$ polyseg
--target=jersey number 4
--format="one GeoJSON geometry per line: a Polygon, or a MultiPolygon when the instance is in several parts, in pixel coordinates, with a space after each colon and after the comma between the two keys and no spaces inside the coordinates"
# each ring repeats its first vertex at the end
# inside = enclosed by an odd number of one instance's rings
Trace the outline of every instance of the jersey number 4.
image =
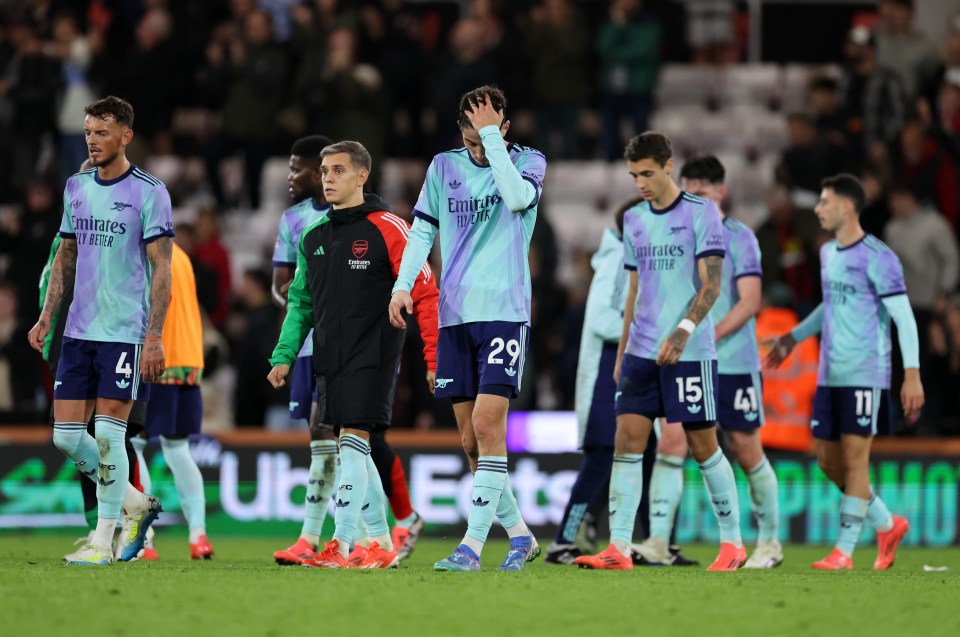
{"type": "Polygon", "coordinates": [[[132,368],[130,363],[126,362],[127,352],[123,351],[120,356],[117,363],[116,370],[115,370],[117,374],[122,374],[129,378],[132,374],[132,368]]]}

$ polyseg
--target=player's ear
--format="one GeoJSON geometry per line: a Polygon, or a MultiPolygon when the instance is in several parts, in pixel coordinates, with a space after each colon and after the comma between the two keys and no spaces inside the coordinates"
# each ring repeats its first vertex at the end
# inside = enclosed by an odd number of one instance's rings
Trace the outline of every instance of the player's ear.
{"type": "Polygon", "coordinates": [[[664,164],[664,169],[668,174],[672,174],[674,170],[674,161],[672,157],[669,157],[664,164]]]}
{"type": "Polygon", "coordinates": [[[125,128],[122,134],[121,142],[124,147],[129,144],[132,140],[134,135],[133,130],[129,128],[125,128]]]}
{"type": "Polygon", "coordinates": [[[500,127],[501,135],[505,137],[509,129],[511,124],[510,120],[504,120],[500,127]]]}
{"type": "Polygon", "coordinates": [[[368,180],[370,172],[364,169],[359,171],[358,184],[361,189],[368,180]]]}

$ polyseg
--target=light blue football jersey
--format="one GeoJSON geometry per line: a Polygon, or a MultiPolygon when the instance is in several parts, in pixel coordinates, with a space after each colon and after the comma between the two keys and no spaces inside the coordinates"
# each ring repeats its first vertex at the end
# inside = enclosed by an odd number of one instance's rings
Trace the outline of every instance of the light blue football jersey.
{"type": "Polygon", "coordinates": [[[545,157],[536,150],[511,143],[507,148],[510,160],[523,178],[533,184],[537,194],[526,210],[513,213],[504,203],[491,168],[476,164],[466,148],[440,153],[431,162],[414,213],[439,229],[443,268],[440,287],[439,327],[484,321],[530,322],[531,282],[528,257],[546,165],[545,157]]]}
{"type": "MultiPolygon", "coordinates": [[[[308,226],[322,218],[329,212],[330,208],[329,204],[320,204],[312,198],[308,198],[284,210],[281,218],[272,259],[273,266],[290,268],[295,271],[297,264],[297,256],[302,232],[308,226]]],[[[313,354],[313,338],[311,329],[300,351],[298,356],[308,356],[313,354]]]]}
{"type": "MultiPolygon", "coordinates": [[[[624,220],[624,264],[626,269],[638,271],[638,295],[626,350],[627,354],[655,361],[662,342],[676,330],[681,320],[685,318],[701,285],[697,263],[699,258],[725,255],[723,228],[720,213],[711,201],[683,192],[667,209],[657,210],[646,200],[627,211],[624,220]]],[[[680,361],[716,360],[714,324],[709,315],[704,318],[691,335],[681,356],[680,361]]]]}
{"type": "MultiPolygon", "coordinates": [[[[740,300],[736,282],[742,277],[762,275],[760,250],[758,241],[752,230],[745,224],[726,216],[723,221],[723,230],[726,254],[724,258],[721,291],[710,312],[710,316],[716,326],[740,300]]],[[[723,374],[749,374],[760,371],[759,348],[756,335],[756,317],[751,317],[740,329],[717,342],[718,373],[723,374]]]]}
{"type": "Polygon", "coordinates": [[[169,195],[164,183],[132,164],[126,174],[111,180],[101,180],[95,167],[68,178],[64,194],[64,212],[60,230],[61,237],[77,240],[77,254],[75,290],[64,332],[67,337],[101,342],[142,344],[145,339],[149,314],[152,273],[146,253],[147,244],[161,237],[173,236],[172,209],[169,195]]]}
{"type": "Polygon", "coordinates": [[[840,247],[836,240],[828,241],[820,250],[824,313],[821,340],[818,385],[835,387],[872,387],[889,388],[891,377],[891,345],[890,314],[881,302],[884,298],[906,293],[902,264],[895,253],[879,239],[867,233],[861,240],[846,247],[840,247]]]}

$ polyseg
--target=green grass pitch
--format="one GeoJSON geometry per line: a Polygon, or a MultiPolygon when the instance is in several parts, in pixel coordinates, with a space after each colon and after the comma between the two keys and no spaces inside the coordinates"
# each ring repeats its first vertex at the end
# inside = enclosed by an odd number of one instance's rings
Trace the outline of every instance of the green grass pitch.
{"type": "MultiPolygon", "coordinates": [[[[507,549],[504,541],[491,542],[483,553],[486,571],[479,574],[433,573],[431,563],[449,553],[457,540],[422,540],[412,558],[395,571],[330,571],[273,565],[272,552],[296,538],[214,539],[216,560],[205,562],[189,562],[184,531],[164,528],[156,538],[161,561],[118,564],[105,568],[63,566],[59,558],[71,549],[72,534],[0,535],[0,634],[93,636],[268,635],[299,637],[510,636],[602,635],[771,637],[784,635],[856,637],[960,635],[960,549],[902,549],[890,572],[872,572],[875,546],[862,547],[855,556],[856,568],[852,573],[814,573],[808,566],[829,550],[819,547],[787,546],[785,565],[773,571],[708,574],[701,568],[639,568],[631,572],[593,572],[535,562],[523,573],[499,573],[494,570],[507,549]],[[946,572],[924,572],[924,564],[949,567],[946,572]]],[[[715,554],[715,546],[690,546],[685,552],[707,564],[715,554]]]]}

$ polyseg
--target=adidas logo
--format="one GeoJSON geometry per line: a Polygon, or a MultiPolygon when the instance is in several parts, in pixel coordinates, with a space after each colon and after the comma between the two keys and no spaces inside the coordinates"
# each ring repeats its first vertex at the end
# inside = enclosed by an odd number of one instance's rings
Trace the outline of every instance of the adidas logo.
{"type": "Polygon", "coordinates": [[[609,516],[613,516],[617,511],[618,510],[610,510],[609,512],[609,516]]]}
{"type": "Polygon", "coordinates": [[[721,518],[725,518],[730,516],[732,512],[733,511],[717,511],[717,516],[721,518]]]}
{"type": "Polygon", "coordinates": [[[456,180],[455,180],[448,182],[448,186],[452,189],[455,190],[461,187],[462,183],[456,180]]]}
{"type": "Polygon", "coordinates": [[[121,389],[125,389],[129,387],[130,386],[130,382],[124,379],[123,379],[116,381],[116,383],[117,387],[121,389]]]}
{"type": "Polygon", "coordinates": [[[511,367],[509,367],[504,369],[505,373],[510,377],[514,377],[516,375],[516,371],[511,367]]]}
{"type": "Polygon", "coordinates": [[[316,255],[325,255],[324,247],[320,246],[315,250],[313,254],[316,255]]]}
{"type": "Polygon", "coordinates": [[[86,471],[81,470],[81,472],[85,475],[89,476],[93,476],[96,472],[96,469],[92,469],[94,470],[86,471]]]}
{"type": "Polygon", "coordinates": [[[361,507],[361,511],[364,511],[368,509],[370,505],[369,504],[368,502],[361,507]]]}
{"type": "Polygon", "coordinates": [[[324,499],[319,496],[315,496],[307,495],[306,500],[307,502],[312,503],[321,503],[324,499]]]}
{"type": "Polygon", "coordinates": [[[864,416],[859,418],[858,417],[857,421],[859,425],[865,427],[870,425],[871,423],[871,418],[866,416],[864,416]]]}
{"type": "Polygon", "coordinates": [[[484,500],[479,496],[478,495],[477,499],[472,501],[473,506],[483,507],[488,505],[489,504],[489,500],[484,500]]]}
{"type": "Polygon", "coordinates": [[[847,529],[852,528],[853,525],[851,523],[847,522],[841,521],[841,527],[847,529]]]}
{"type": "Polygon", "coordinates": [[[336,503],[336,507],[338,508],[342,508],[347,506],[351,503],[349,501],[345,502],[339,499],[337,499],[336,503]]]}
{"type": "Polygon", "coordinates": [[[115,480],[106,480],[102,477],[98,479],[98,484],[101,486],[109,486],[115,483],[117,481],[115,480]]]}
{"type": "Polygon", "coordinates": [[[759,416],[758,412],[752,411],[744,414],[744,418],[749,422],[753,422],[757,420],[759,416]]]}
{"type": "Polygon", "coordinates": [[[699,405],[691,405],[687,407],[688,411],[692,414],[697,414],[701,412],[703,408],[699,405]]]}

